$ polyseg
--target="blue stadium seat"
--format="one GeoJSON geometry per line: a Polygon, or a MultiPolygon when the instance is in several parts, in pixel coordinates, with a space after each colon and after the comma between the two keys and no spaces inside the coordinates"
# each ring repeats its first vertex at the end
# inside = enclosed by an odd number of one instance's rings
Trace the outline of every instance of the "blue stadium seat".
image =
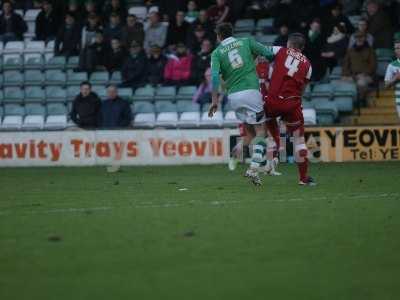
{"type": "Polygon", "coordinates": [[[165,100],[168,101],[174,101],[176,96],[176,87],[170,86],[166,86],[164,87],[158,87],[156,90],[154,98],[155,101],[165,100]]]}
{"type": "Polygon", "coordinates": [[[42,55],[40,54],[25,54],[24,57],[24,69],[27,70],[42,70],[44,67],[44,60],[42,55]]]}
{"type": "Polygon", "coordinates": [[[24,85],[34,86],[33,85],[41,86],[44,84],[45,80],[45,78],[44,73],[43,73],[39,70],[26,70],[24,74],[24,85]]]}
{"type": "Polygon", "coordinates": [[[156,118],[155,109],[154,105],[151,102],[147,101],[137,101],[139,102],[134,102],[132,105],[132,111],[135,116],[134,118],[133,125],[134,127],[145,128],[153,128],[155,125],[156,118]]]}
{"type": "Polygon", "coordinates": [[[149,85],[147,85],[147,86],[139,88],[136,89],[134,94],[133,97],[132,96],[134,102],[139,101],[153,101],[154,99],[155,92],[155,88],[149,85]]]}
{"type": "Polygon", "coordinates": [[[24,93],[22,89],[18,87],[8,87],[4,89],[4,98],[3,103],[8,104],[17,104],[19,105],[24,103],[24,93]]]}
{"type": "Polygon", "coordinates": [[[195,86],[184,86],[180,88],[179,88],[178,92],[176,96],[176,100],[189,100],[191,101],[193,97],[197,90],[197,87],[195,86]]]}
{"type": "Polygon", "coordinates": [[[44,66],[46,70],[64,70],[65,68],[66,62],[66,58],[63,56],[55,56],[50,58],[45,62],[45,66],[44,66]]]}
{"type": "Polygon", "coordinates": [[[178,122],[178,118],[177,107],[172,101],[163,100],[165,101],[157,101],[155,104],[156,111],[157,113],[156,122],[156,126],[167,127],[176,127],[178,122]]]}
{"type": "Polygon", "coordinates": [[[66,85],[69,86],[74,86],[79,85],[84,81],[88,81],[88,76],[86,72],[76,72],[68,71],[67,74],[67,80],[66,85]]]}
{"type": "Polygon", "coordinates": [[[25,93],[25,103],[44,103],[46,98],[45,92],[41,87],[37,86],[26,86],[24,91],[25,93]]]}
{"type": "Polygon", "coordinates": [[[4,73],[4,77],[3,86],[6,87],[18,86],[23,86],[24,82],[23,74],[19,71],[5,71],[4,73]]]}
{"type": "Polygon", "coordinates": [[[67,78],[66,74],[63,71],[59,70],[46,70],[45,73],[45,85],[48,86],[62,86],[66,84],[67,78]]]}
{"type": "Polygon", "coordinates": [[[251,32],[255,30],[255,21],[252,19],[239,19],[241,20],[237,20],[234,26],[235,33],[247,32],[251,32]]]}
{"type": "Polygon", "coordinates": [[[45,90],[46,98],[46,102],[49,103],[57,102],[61,103],[65,103],[67,98],[66,92],[65,88],[64,90],[61,86],[47,86],[45,90]]]}
{"type": "Polygon", "coordinates": [[[109,73],[107,72],[93,72],[90,77],[90,81],[92,85],[107,85],[109,81],[109,73]]]}
{"type": "Polygon", "coordinates": [[[329,83],[324,83],[322,84],[318,84],[314,86],[312,91],[311,96],[312,98],[319,97],[324,97],[327,99],[331,99],[333,94],[333,86],[329,83]]]}

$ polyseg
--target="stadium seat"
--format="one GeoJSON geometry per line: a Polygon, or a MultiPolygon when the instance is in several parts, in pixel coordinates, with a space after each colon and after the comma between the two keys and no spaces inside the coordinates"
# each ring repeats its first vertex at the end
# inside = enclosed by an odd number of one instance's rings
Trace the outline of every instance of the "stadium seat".
{"type": "Polygon", "coordinates": [[[207,128],[220,127],[224,124],[223,123],[224,120],[222,111],[220,110],[217,111],[211,119],[208,115],[208,107],[207,105],[203,105],[202,110],[200,126],[201,127],[207,128]]]}
{"type": "Polygon", "coordinates": [[[386,70],[388,66],[390,63],[389,61],[378,61],[377,64],[377,68],[376,73],[380,78],[384,78],[386,73],[386,70]]]}
{"type": "Polygon", "coordinates": [[[1,129],[1,125],[3,120],[4,114],[4,110],[2,106],[0,106],[0,127],[1,129]]]}
{"type": "Polygon", "coordinates": [[[312,98],[319,97],[324,97],[327,99],[331,99],[333,94],[333,86],[329,83],[324,83],[322,84],[318,84],[314,86],[312,91],[311,96],[312,98]]]}
{"type": "Polygon", "coordinates": [[[23,86],[24,78],[23,79],[23,74],[19,71],[5,71],[4,74],[3,85],[4,87],[19,86],[23,86]]]}
{"type": "Polygon", "coordinates": [[[50,87],[46,87],[45,91],[46,97],[46,102],[49,103],[56,102],[61,103],[65,103],[66,101],[67,96],[66,95],[66,90],[64,89],[60,86],[48,86],[50,87]]]}
{"type": "Polygon", "coordinates": [[[198,127],[200,122],[200,105],[196,103],[194,103],[190,100],[179,100],[177,103],[177,108],[178,112],[180,115],[178,123],[178,126],[182,128],[189,128],[198,127]]]}
{"type": "Polygon", "coordinates": [[[63,71],[59,70],[46,70],[45,73],[45,85],[48,86],[60,86],[65,85],[67,80],[66,75],[63,71]]]}
{"type": "Polygon", "coordinates": [[[66,65],[66,69],[69,70],[73,70],[77,68],[78,68],[79,64],[79,57],[77,56],[73,56],[69,57],[67,62],[66,65]]]}
{"type": "Polygon", "coordinates": [[[24,85],[27,86],[32,86],[36,85],[37,86],[41,86],[44,84],[45,80],[45,78],[44,73],[43,73],[39,70],[26,70],[24,74],[24,85]]]}
{"type": "Polygon", "coordinates": [[[25,108],[25,111],[26,115],[23,122],[22,127],[24,129],[43,129],[44,125],[45,115],[45,108],[43,105],[37,104],[27,104],[25,108]]]}
{"type": "Polygon", "coordinates": [[[156,113],[157,111],[156,124],[157,126],[166,127],[176,127],[178,122],[178,116],[177,109],[176,105],[171,102],[173,101],[159,101],[155,103],[156,113]]]}
{"type": "Polygon", "coordinates": [[[332,71],[329,75],[329,79],[332,81],[333,80],[340,80],[340,79],[342,76],[342,68],[341,66],[338,66],[334,67],[332,71]]]}
{"type": "Polygon", "coordinates": [[[302,102],[302,107],[305,109],[314,108],[314,102],[306,100],[307,99],[303,99],[302,102]]]}
{"type": "Polygon", "coordinates": [[[39,9],[28,9],[25,14],[24,16],[24,20],[27,22],[35,22],[36,19],[41,10],[39,9]]]}
{"type": "Polygon", "coordinates": [[[112,84],[116,85],[120,85],[122,82],[122,76],[121,72],[117,71],[116,71],[112,73],[109,83],[112,84]]]}
{"type": "Polygon", "coordinates": [[[2,106],[4,98],[3,90],[0,90],[0,108],[2,106]]]}
{"type": "Polygon", "coordinates": [[[107,85],[109,81],[109,73],[107,72],[93,72],[90,77],[90,81],[92,85],[107,85]]]}
{"type": "Polygon", "coordinates": [[[105,86],[103,85],[95,85],[93,86],[92,87],[92,91],[97,94],[100,99],[102,100],[106,100],[107,96],[107,90],[105,86]]]}
{"type": "Polygon", "coordinates": [[[23,68],[23,61],[21,55],[17,54],[4,54],[3,57],[3,67],[2,65],[3,70],[22,70],[23,68]]]}
{"type": "Polygon", "coordinates": [[[23,106],[15,104],[9,104],[4,106],[4,116],[3,121],[1,127],[2,129],[11,130],[16,130],[21,129],[23,121],[23,118],[25,114],[25,111],[23,106]]]}
{"type": "Polygon", "coordinates": [[[4,54],[17,54],[21,55],[24,51],[25,46],[24,43],[25,42],[17,41],[11,41],[7,43],[4,48],[3,51],[4,54]]]}
{"type": "Polygon", "coordinates": [[[67,125],[67,109],[65,105],[57,103],[52,103],[54,104],[48,104],[47,107],[47,115],[48,115],[45,123],[44,128],[49,129],[64,129],[67,125]]]}
{"type": "Polygon", "coordinates": [[[0,53],[3,53],[4,46],[4,42],[0,41],[0,53]]]}
{"type": "Polygon", "coordinates": [[[353,110],[353,97],[349,96],[336,96],[338,97],[334,97],[334,102],[339,112],[352,112],[353,110]]]}
{"type": "Polygon", "coordinates": [[[178,91],[176,98],[177,101],[182,100],[188,100],[192,101],[193,97],[197,90],[197,87],[195,86],[182,86],[178,91]]]}
{"type": "Polygon", "coordinates": [[[336,106],[334,102],[332,101],[327,100],[325,101],[319,101],[315,103],[315,109],[317,113],[317,116],[318,124],[322,125],[326,125],[333,124],[337,118],[338,116],[338,111],[336,106]]]}
{"type": "Polygon", "coordinates": [[[138,19],[142,21],[146,20],[148,11],[146,6],[134,6],[129,8],[128,13],[131,14],[135,15],[138,19]]]}
{"type": "Polygon", "coordinates": [[[154,105],[152,103],[145,101],[139,101],[134,103],[132,106],[132,111],[135,115],[133,123],[134,128],[135,127],[148,128],[153,128],[155,125],[156,118],[154,105]]]}
{"type": "Polygon", "coordinates": [[[304,120],[305,125],[316,125],[317,123],[317,118],[315,109],[311,108],[303,108],[303,112],[304,120]]]}
{"type": "Polygon", "coordinates": [[[65,68],[66,62],[66,58],[63,56],[54,56],[47,60],[45,64],[45,69],[48,70],[64,70],[65,68]]]}
{"type": "Polygon", "coordinates": [[[132,101],[133,93],[131,88],[119,88],[118,91],[119,96],[123,99],[129,102],[131,102],[132,101]]]}
{"type": "Polygon", "coordinates": [[[176,88],[171,86],[167,86],[165,87],[158,87],[156,90],[154,98],[155,101],[165,100],[168,101],[174,101],[176,96],[176,88]]]}
{"type": "Polygon", "coordinates": [[[392,49],[388,48],[378,48],[374,51],[376,52],[377,60],[380,61],[387,61],[391,62],[392,61],[394,56],[394,52],[392,49]]]}
{"type": "Polygon", "coordinates": [[[74,86],[79,85],[84,81],[88,81],[88,76],[86,72],[74,72],[68,71],[67,74],[67,80],[66,85],[69,86],[74,86]]]}
{"type": "Polygon", "coordinates": [[[34,53],[43,54],[45,51],[46,46],[44,41],[27,41],[25,45],[24,53],[34,53]]]}
{"type": "Polygon", "coordinates": [[[3,103],[6,104],[19,104],[17,105],[23,104],[24,100],[24,93],[22,89],[18,87],[6,87],[8,88],[4,88],[4,96],[3,103]]]}
{"type": "Polygon", "coordinates": [[[355,99],[357,95],[357,88],[354,82],[340,81],[333,81],[332,84],[333,85],[334,97],[343,96],[350,96],[354,98],[352,99],[355,99]]]}
{"type": "Polygon", "coordinates": [[[48,42],[47,43],[45,49],[45,53],[54,53],[55,43],[55,41],[53,40],[48,42]]]}
{"type": "Polygon", "coordinates": [[[27,70],[42,70],[44,66],[44,60],[42,55],[37,53],[27,53],[29,54],[24,54],[24,69],[27,70]]]}
{"type": "Polygon", "coordinates": [[[239,19],[241,20],[237,20],[234,26],[234,29],[235,33],[247,32],[251,32],[254,31],[255,27],[255,21],[252,19],[239,19]]]}
{"type": "Polygon", "coordinates": [[[273,28],[273,24],[274,20],[273,18],[267,18],[265,19],[261,19],[257,22],[256,29],[259,33],[260,32],[264,31],[269,28],[273,28]]]}
{"type": "Polygon", "coordinates": [[[67,90],[67,100],[68,102],[72,102],[75,98],[77,96],[80,94],[80,87],[79,85],[76,85],[72,86],[68,86],[66,90],[67,90]]]}
{"type": "Polygon", "coordinates": [[[152,101],[154,100],[155,90],[153,86],[147,85],[147,86],[139,88],[136,89],[134,94],[132,98],[134,102],[137,101],[152,101]]]}
{"type": "Polygon", "coordinates": [[[263,44],[272,45],[275,41],[277,39],[278,35],[274,34],[270,34],[266,35],[262,34],[258,34],[257,36],[256,34],[256,40],[261,43],[263,44]]]}
{"type": "Polygon", "coordinates": [[[24,102],[27,104],[30,103],[44,103],[46,98],[45,95],[45,91],[39,86],[26,86],[24,90],[25,96],[24,102]]]}

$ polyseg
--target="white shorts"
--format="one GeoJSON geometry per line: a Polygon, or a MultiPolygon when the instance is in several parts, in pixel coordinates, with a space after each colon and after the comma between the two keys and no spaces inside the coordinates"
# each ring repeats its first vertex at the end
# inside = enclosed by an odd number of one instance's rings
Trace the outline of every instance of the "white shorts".
{"type": "Polygon", "coordinates": [[[252,125],[265,123],[266,119],[264,111],[264,104],[261,93],[257,90],[244,90],[228,95],[228,99],[232,108],[235,112],[238,119],[243,122],[252,125]]]}

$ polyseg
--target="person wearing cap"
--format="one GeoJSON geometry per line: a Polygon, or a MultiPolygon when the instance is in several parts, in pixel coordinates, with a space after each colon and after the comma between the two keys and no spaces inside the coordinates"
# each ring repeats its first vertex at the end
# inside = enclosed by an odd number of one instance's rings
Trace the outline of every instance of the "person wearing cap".
{"type": "Polygon", "coordinates": [[[162,54],[162,49],[157,45],[151,45],[150,47],[150,51],[147,70],[148,70],[147,77],[147,82],[148,82],[153,85],[157,85],[162,83],[163,81],[163,74],[164,68],[167,62],[167,58],[162,54]]]}
{"type": "Polygon", "coordinates": [[[178,43],[176,49],[176,55],[174,55],[169,58],[164,70],[164,80],[167,85],[179,85],[177,86],[185,85],[190,83],[191,75],[191,69],[193,57],[188,51],[184,43],[178,43]]]}
{"type": "Polygon", "coordinates": [[[126,21],[126,25],[123,27],[122,32],[122,42],[125,46],[129,47],[133,41],[135,41],[141,45],[143,45],[145,33],[144,32],[144,27],[142,23],[138,21],[136,16],[132,14],[127,17],[126,21]]]}
{"type": "Polygon", "coordinates": [[[65,17],[65,23],[60,29],[57,35],[55,42],[55,54],[58,55],[70,56],[74,56],[79,54],[80,47],[81,33],[80,25],[76,23],[75,17],[72,13],[67,13],[65,17]]]}
{"type": "Polygon", "coordinates": [[[166,45],[167,31],[167,27],[163,24],[160,21],[160,16],[158,12],[153,12],[149,14],[149,25],[145,32],[144,48],[145,48],[147,52],[150,48],[150,45],[155,45],[155,44],[162,48],[166,45]]]}
{"type": "Polygon", "coordinates": [[[145,84],[146,77],[147,71],[147,58],[145,53],[141,45],[134,40],[131,45],[129,50],[129,54],[127,58],[123,64],[121,72],[123,81],[122,85],[125,87],[130,87],[134,88],[139,87],[145,84]]]}
{"type": "Polygon", "coordinates": [[[361,32],[357,32],[355,35],[355,43],[353,47],[348,49],[345,58],[343,62],[343,68],[342,75],[344,80],[353,81],[357,84],[359,100],[365,101],[367,94],[368,90],[368,86],[372,83],[376,73],[377,61],[374,49],[367,42],[365,33],[361,32]]]}
{"type": "Polygon", "coordinates": [[[41,5],[41,10],[37,17],[35,21],[36,24],[35,29],[35,34],[36,40],[47,41],[55,39],[57,33],[60,26],[60,17],[58,16],[53,8],[52,2],[48,0],[44,0],[41,5]]]}

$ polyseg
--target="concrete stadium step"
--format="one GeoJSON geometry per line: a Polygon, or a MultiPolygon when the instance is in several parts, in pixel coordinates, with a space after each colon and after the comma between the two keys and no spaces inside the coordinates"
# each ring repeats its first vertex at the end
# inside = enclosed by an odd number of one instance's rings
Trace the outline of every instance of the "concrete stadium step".
{"type": "Polygon", "coordinates": [[[361,108],[361,115],[392,115],[396,114],[396,111],[394,105],[390,106],[381,106],[377,107],[361,108]]]}
{"type": "Polygon", "coordinates": [[[353,116],[351,122],[354,125],[383,125],[400,124],[400,120],[397,115],[393,114],[394,115],[371,115],[353,116]]]}

